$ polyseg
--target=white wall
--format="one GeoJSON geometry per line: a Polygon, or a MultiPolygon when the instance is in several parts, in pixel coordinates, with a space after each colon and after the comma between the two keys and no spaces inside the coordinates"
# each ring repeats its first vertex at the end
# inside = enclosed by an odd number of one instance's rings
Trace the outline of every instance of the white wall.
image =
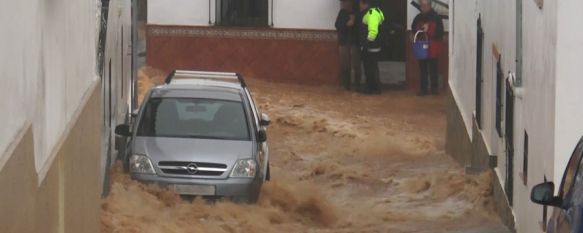
{"type": "Polygon", "coordinates": [[[484,37],[482,72],[482,129],[481,133],[486,143],[486,147],[492,155],[499,155],[499,165],[504,166],[504,151],[495,127],[496,73],[496,65],[497,61],[492,52],[494,43],[502,55],[502,67],[505,74],[509,71],[515,70],[515,45],[514,36],[515,10],[514,5],[503,0],[479,1],[457,0],[450,6],[453,19],[452,25],[454,28],[451,32],[451,51],[450,86],[461,110],[468,134],[472,135],[473,118],[475,110],[475,96],[477,29],[477,19],[481,14],[484,37]],[[499,25],[506,25],[504,28],[499,25]]]}
{"type": "Polygon", "coordinates": [[[554,169],[555,127],[555,99],[556,61],[558,57],[556,52],[557,36],[556,32],[557,20],[557,2],[545,2],[544,9],[540,10],[533,1],[523,1],[523,79],[524,97],[518,101],[522,112],[519,119],[520,123],[515,126],[515,146],[516,150],[515,161],[514,209],[516,216],[518,232],[542,232],[538,222],[542,221],[542,206],[536,205],[529,201],[530,191],[534,185],[543,182],[545,177],[549,180],[553,180],[554,169]],[[523,143],[525,129],[529,135],[529,147],[528,176],[527,185],[524,185],[520,177],[523,167],[523,143]]]}
{"type": "MultiPolygon", "coordinates": [[[[577,91],[583,82],[579,78],[578,68],[583,65],[577,57],[583,52],[583,47],[580,43],[583,39],[583,33],[573,32],[572,28],[577,26],[568,15],[573,15],[578,7],[583,7],[583,2],[571,0],[566,3],[547,2],[542,10],[537,7],[534,1],[523,1],[523,57],[523,95],[516,99],[515,108],[514,149],[514,202],[513,209],[516,220],[517,232],[542,232],[539,223],[542,219],[542,207],[530,202],[530,191],[534,185],[543,182],[544,178],[560,183],[566,162],[575,144],[583,132],[583,124],[577,120],[583,118],[583,109],[579,108],[583,93],[577,91]],[[524,134],[526,130],[529,136],[529,155],[527,185],[523,184],[522,178],[524,151],[524,134]]],[[[475,108],[475,74],[476,18],[481,13],[485,36],[484,40],[483,87],[483,129],[480,133],[484,138],[490,153],[498,156],[498,166],[496,171],[500,182],[503,186],[506,176],[506,161],[505,140],[498,135],[495,129],[495,115],[496,61],[492,54],[492,45],[495,44],[502,56],[502,65],[505,76],[510,72],[516,72],[516,2],[503,0],[477,1],[456,0],[453,10],[453,26],[451,44],[450,85],[467,127],[471,127],[472,113],[475,108]]]]}
{"type": "Polygon", "coordinates": [[[475,108],[475,97],[476,53],[477,32],[476,23],[478,15],[476,11],[476,0],[464,0],[456,1],[455,5],[450,6],[450,12],[455,13],[455,18],[451,23],[454,29],[450,34],[450,69],[449,82],[450,88],[461,112],[468,134],[472,138],[472,129],[473,115],[475,108]]]}
{"type": "Polygon", "coordinates": [[[72,2],[63,0],[49,2],[41,1],[40,5],[42,28],[41,55],[41,77],[38,93],[40,102],[44,102],[44,106],[40,104],[37,109],[37,114],[44,115],[44,118],[36,118],[35,123],[35,150],[36,166],[39,171],[51,162],[54,148],[69,125],[75,112],[79,109],[84,96],[93,82],[97,80],[96,71],[96,47],[97,33],[96,26],[98,9],[95,1],[78,1],[72,2]]]}
{"type": "Polygon", "coordinates": [[[102,142],[101,178],[104,180],[108,167],[114,163],[116,158],[115,147],[115,138],[114,129],[116,125],[124,123],[125,117],[128,112],[128,100],[131,95],[130,91],[131,63],[131,51],[129,45],[131,45],[131,0],[117,0],[111,1],[109,6],[108,23],[106,34],[103,81],[101,86],[102,90],[102,110],[105,117],[103,120],[102,142]],[[109,122],[109,116],[113,118],[109,122]],[[110,61],[111,63],[111,73],[110,70],[110,61]],[[108,156],[110,164],[108,164],[108,156]]]}
{"type": "Polygon", "coordinates": [[[583,80],[581,77],[581,67],[583,67],[583,60],[580,58],[583,53],[583,32],[576,29],[580,23],[573,20],[573,16],[577,14],[578,10],[583,8],[583,1],[575,0],[563,0],[559,6],[558,19],[557,57],[556,64],[557,68],[556,81],[556,109],[555,120],[556,124],[555,133],[556,137],[554,155],[555,153],[554,175],[556,183],[560,180],[562,176],[569,158],[575,145],[583,134],[583,109],[581,106],[583,99],[583,91],[580,90],[583,85],[583,80]]]}
{"type": "Polygon", "coordinates": [[[15,136],[25,130],[32,124],[35,144],[35,165],[38,172],[42,173],[50,164],[54,155],[53,150],[72,119],[89,87],[97,80],[96,71],[97,7],[96,1],[75,1],[57,0],[48,2],[40,0],[28,0],[24,1],[9,1],[0,10],[0,27],[4,32],[0,42],[0,65],[2,84],[0,88],[0,112],[7,113],[0,116],[4,126],[0,129],[0,161],[7,159],[11,151],[6,151],[8,145],[16,140],[15,136]]]}
{"type": "MultiPolygon", "coordinates": [[[[334,24],[339,8],[339,2],[335,0],[334,1],[316,0],[270,0],[269,3],[269,23],[271,23],[271,5],[273,2],[273,20],[275,28],[321,29],[334,29],[334,24]]],[[[148,0],[148,24],[165,25],[207,26],[209,25],[209,0],[148,0]]],[[[211,1],[211,22],[215,22],[215,14],[216,10],[215,1],[211,1]]]]}
{"type": "Polygon", "coordinates": [[[178,25],[201,26],[209,26],[209,1],[211,4],[211,14],[212,20],[214,23],[215,8],[214,3],[216,1],[200,0],[148,0],[148,13],[147,20],[148,24],[165,25],[178,25]]]}
{"type": "MultiPolygon", "coordinates": [[[[56,155],[55,151],[75,121],[75,117],[83,107],[93,88],[98,88],[99,79],[97,71],[97,46],[99,26],[100,7],[97,0],[81,1],[54,0],[49,2],[42,0],[10,1],[0,9],[0,29],[5,33],[0,39],[0,101],[0,121],[4,123],[0,130],[0,170],[12,153],[10,145],[20,142],[18,136],[31,127],[33,131],[35,166],[39,176],[38,182],[41,183],[56,155]]],[[[112,91],[114,107],[114,122],[123,117],[125,105],[115,103],[125,103],[129,93],[129,78],[131,60],[127,53],[131,33],[129,0],[119,0],[110,2],[110,20],[108,30],[106,60],[112,59],[112,91]],[[122,79],[125,80],[126,95],[122,98],[119,92],[122,79]],[[124,44],[121,43],[121,29],[124,25],[124,44]],[[120,70],[124,63],[123,74],[120,70]]]]}
{"type": "Polygon", "coordinates": [[[273,0],[273,16],[274,26],[277,28],[288,28],[311,29],[326,29],[333,30],[336,17],[339,10],[339,1],[335,0],[334,1],[322,0],[273,0]]]}
{"type": "Polygon", "coordinates": [[[38,89],[37,80],[40,74],[40,63],[41,45],[40,41],[41,29],[38,14],[40,13],[39,8],[40,1],[12,1],[0,9],[0,28],[4,34],[0,39],[0,79],[2,83],[0,86],[0,120],[3,124],[0,128],[0,170],[8,158],[7,157],[10,152],[6,151],[11,143],[15,140],[15,136],[29,126],[32,119],[34,108],[29,105],[37,100],[36,93],[38,89]],[[28,38],[26,41],[21,38],[28,38]]]}
{"type": "MultiPolygon", "coordinates": [[[[515,71],[515,52],[516,16],[515,3],[502,0],[494,0],[490,1],[478,1],[478,13],[482,15],[482,22],[484,30],[484,52],[483,75],[483,126],[482,135],[491,154],[498,156],[498,167],[497,172],[502,183],[506,176],[506,156],[505,143],[496,130],[496,66],[497,60],[494,55],[492,49],[494,44],[501,55],[501,63],[504,76],[507,77],[508,73],[515,71]]],[[[503,85],[503,94],[505,89],[505,85],[503,85]]],[[[503,120],[502,125],[506,124],[503,120]]],[[[503,126],[502,131],[505,131],[503,126]]]]}

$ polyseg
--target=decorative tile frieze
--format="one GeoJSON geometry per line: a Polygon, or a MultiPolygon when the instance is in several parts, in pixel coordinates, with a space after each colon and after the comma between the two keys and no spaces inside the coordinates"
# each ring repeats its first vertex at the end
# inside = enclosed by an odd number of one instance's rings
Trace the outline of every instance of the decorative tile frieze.
{"type": "Polygon", "coordinates": [[[217,38],[250,39],[277,40],[289,40],[312,41],[336,41],[337,36],[334,31],[312,30],[290,29],[275,29],[271,28],[259,29],[234,28],[212,27],[197,27],[175,26],[168,26],[148,25],[148,33],[150,36],[173,37],[194,37],[217,38]]]}

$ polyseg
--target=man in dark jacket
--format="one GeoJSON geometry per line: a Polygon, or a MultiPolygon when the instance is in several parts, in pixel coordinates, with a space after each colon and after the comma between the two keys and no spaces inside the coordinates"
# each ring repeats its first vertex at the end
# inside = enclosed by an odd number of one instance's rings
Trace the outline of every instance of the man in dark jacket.
{"type": "Polygon", "coordinates": [[[424,60],[419,60],[421,78],[420,76],[420,90],[418,94],[420,96],[428,95],[429,77],[431,77],[431,94],[438,95],[438,83],[439,79],[438,74],[438,58],[442,52],[444,32],[443,20],[432,8],[432,4],[431,0],[420,0],[421,13],[416,16],[412,24],[412,29],[413,33],[420,31],[425,32],[429,38],[430,42],[429,54],[429,58],[424,60]]]}
{"type": "Polygon", "coordinates": [[[360,48],[358,34],[357,11],[354,11],[354,0],[340,0],[341,5],[341,9],[336,20],[335,26],[338,34],[338,38],[340,62],[340,79],[343,87],[349,91],[352,85],[357,91],[360,87],[361,79],[360,48]],[[352,82],[352,72],[354,72],[354,82],[352,82]]]}
{"type": "Polygon", "coordinates": [[[380,75],[378,63],[381,50],[381,42],[379,34],[381,33],[382,25],[385,18],[383,13],[380,8],[372,7],[370,4],[371,0],[360,0],[360,8],[362,15],[361,36],[360,40],[362,52],[362,57],[367,87],[365,91],[366,94],[381,94],[380,79],[379,75],[380,75]]]}

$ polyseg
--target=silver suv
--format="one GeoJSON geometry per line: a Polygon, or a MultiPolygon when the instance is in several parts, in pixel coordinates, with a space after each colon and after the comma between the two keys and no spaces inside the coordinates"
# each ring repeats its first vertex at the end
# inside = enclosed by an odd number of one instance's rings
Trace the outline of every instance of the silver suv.
{"type": "Polygon", "coordinates": [[[265,114],[260,114],[241,75],[234,73],[187,71],[178,70],[171,73],[166,80],[166,84],[154,88],[146,95],[146,99],[138,113],[134,115],[132,123],[116,127],[116,134],[129,138],[126,149],[121,157],[126,171],[130,172],[132,178],[145,183],[155,183],[173,190],[182,195],[232,199],[236,201],[256,202],[263,183],[270,178],[269,165],[269,158],[266,129],[270,122],[269,117],[265,114]]]}

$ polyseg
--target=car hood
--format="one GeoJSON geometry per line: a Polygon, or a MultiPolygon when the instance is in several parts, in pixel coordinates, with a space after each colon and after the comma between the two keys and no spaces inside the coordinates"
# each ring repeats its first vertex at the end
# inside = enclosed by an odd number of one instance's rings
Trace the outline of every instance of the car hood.
{"type": "Polygon", "coordinates": [[[249,158],[253,158],[253,145],[251,141],[214,140],[208,139],[164,138],[160,137],[137,137],[134,143],[134,153],[139,154],[143,154],[149,156],[153,163],[157,165],[161,161],[199,162],[210,163],[218,163],[225,164],[230,167],[239,159],[249,158]]]}

